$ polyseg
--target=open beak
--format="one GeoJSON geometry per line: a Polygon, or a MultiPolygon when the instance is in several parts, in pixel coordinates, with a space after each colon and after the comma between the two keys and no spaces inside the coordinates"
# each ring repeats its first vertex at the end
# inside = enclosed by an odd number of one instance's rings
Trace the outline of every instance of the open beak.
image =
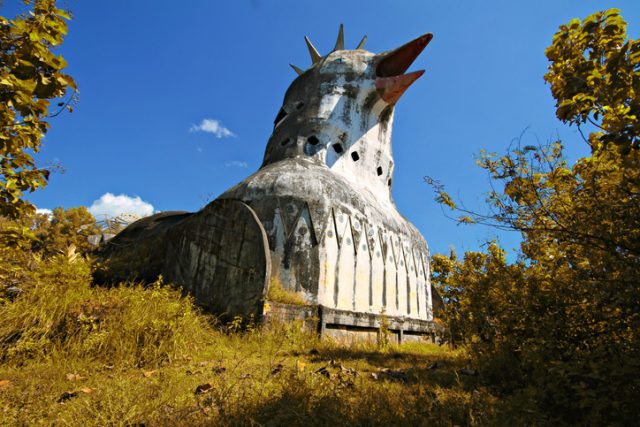
{"type": "Polygon", "coordinates": [[[382,54],[376,68],[376,87],[382,99],[392,105],[396,103],[409,86],[423,74],[424,70],[414,72],[406,74],[404,73],[424,49],[433,37],[431,33],[427,33],[392,51],[382,54]]]}

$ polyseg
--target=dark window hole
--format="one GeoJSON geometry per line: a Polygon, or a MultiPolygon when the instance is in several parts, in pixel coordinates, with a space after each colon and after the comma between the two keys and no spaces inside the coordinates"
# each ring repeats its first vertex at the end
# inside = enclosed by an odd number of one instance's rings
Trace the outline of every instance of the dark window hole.
{"type": "Polygon", "coordinates": [[[307,137],[307,139],[308,143],[315,146],[316,145],[320,142],[318,138],[314,135],[307,137]]]}
{"type": "Polygon", "coordinates": [[[388,179],[388,185],[390,188],[392,184],[392,180],[390,179],[388,179]]]}
{"type": "Polygon", "coordinates": [[[281,141],[281,146],[285,146],[289,144],[291,140],[290,138],[287,138],[281,141]]]}
{"type": "Polygon", "coordinates": [[[383,170],[381,166],[378,166],[376,170],[377,171],[377,175],[380,176],[383,174],[383,170]]]}
{"type": "Polygon", "coordinates": [[[343,153],[344,150],[343,149],[342,144],[338,143],[336,143],[332,145],[332,146],[336,153],[340,154],[343,153]]]}
{"type": "Polygon", "coordinates": [[[281,108],[276,117],[274,121],[274,125],[276,125],[281,121],[287,116],[287,112],[282,108],[281,108]]]}
{"type": "Polygon", "coordinates": [[[354,161],[358,161],[360,159],[359,154],[355,151],[354,150],[351,154],[351,156],[353,160],[354,161]]]}
{"type": "Polygon", "coordinates": [[[298,102],[295,104],[295,108],[298,110],[301,110],[304,106],[305,105],[304,102],[298,102]]]}

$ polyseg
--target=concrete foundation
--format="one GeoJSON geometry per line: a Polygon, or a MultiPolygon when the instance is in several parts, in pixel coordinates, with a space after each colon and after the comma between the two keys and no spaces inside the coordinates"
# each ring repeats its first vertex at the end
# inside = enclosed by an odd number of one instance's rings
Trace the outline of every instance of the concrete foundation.
{"type": "Polygon", "coordinates": [[[394,343],[415,342],[426,342],[437,343],[442,332],[442,328],[434,322],[403,318],[391,316],[362,313],[332,309],[322,306],[303,306],[279,303],[267,300],[265,304],[265,311],[262,322],[269,323],[296,324],[301,328],[312,331],[317,331],[321,337],[328,337],[344,343],[363,342],[377,342],[380,338],[381,328],[387,330],[390,335],[390,341],[394,343]]]}

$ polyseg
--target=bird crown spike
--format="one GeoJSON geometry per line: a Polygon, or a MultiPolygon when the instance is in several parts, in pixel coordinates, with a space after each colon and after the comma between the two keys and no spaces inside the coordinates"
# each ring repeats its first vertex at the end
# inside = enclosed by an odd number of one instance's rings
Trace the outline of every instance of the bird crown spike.
{"type": "Polygon", "coordinates": [[[340,27],[338,35],[335,46],[333,50],[334,51],[340,50],[344,50],[344,31],[343,24],[340,24],[340,27]]]}
{"type": "MultiPolygon", "coordinates": [[[[305,39],[312,61],[312,66],[314,65],[322,59],[322,57],[306,35],[305,39]]],[[[344,27],[341,23],[336,43],[333,51],[344,50],[344,27]]],[[[365,35],[360,42],[356,48],[357,51],[363,49],[365,44],[367,40],[367,35],[365,35]]],[[[299,75],[303,74],[305,71],[292,64],[290,64],[294,71],[299,75]]]]}
{"type": "Polygon", "coordinates": [[[304,71],[298,67],[292,64],[289,64],[298,75],[300,75],[304,73],[304,71]]]}
{"type": "Polygon", "coordinates": [[[307,45],[312,61],[312,64],[316,64],[322,57],[317,50],[313,45],[307,36],[305,36],[305,41],[307,45]]]}
{"type": "Polygon", "coordinates": [[[356,48],[356,50],[360,50],[363,49],[365,44],[367,40],[367,35],[365,35],[360,42],[356,48]]]}

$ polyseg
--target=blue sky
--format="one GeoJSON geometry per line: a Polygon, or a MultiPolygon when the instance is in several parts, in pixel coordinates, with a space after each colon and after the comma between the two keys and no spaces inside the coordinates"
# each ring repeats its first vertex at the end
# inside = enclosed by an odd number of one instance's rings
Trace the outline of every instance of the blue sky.
{"type": "MultiPolygon", "coordinates": [[[[368,34],[367,50],[378,52],[392,49],[428,31],[435,37],[409,70],[426,69],[426,74],[411,87],[397,105],[393,141],[396,168],[393,192],[399,210],[420,228],[433,252],[446,252],[451,244],[459,251],[476,249],[486,240],[498,237],[508,249],[517,246],[517,237],[480,226],[460,226],[446,217],[422,178],[427,174],[445,183],[451,195],[480,210],[489,187],[487,177],[474,163],[480,149],[501,152],[527,128],[526,141],[546,141],[560,135],[573,159],[586,151],[575,129],[565,127],[554,118],[554,102],[542,78],[548,64],[543,53],[560,23],[611,7],[621,8],[632,38],[640,38],[640,1],[419,1],[274,1],[260,0],[208,1],[64,1],[59,3],[73,12],[69,34],[61,51],[70,64],[68,71],[77,81],[81,95],[74,112],[54,118],[38,158],[41,163],[60,163],[66,172],[53,174],[48,187],[28,196],[39,208],[89,206],[107,193],[137,197],[157,210],[196,210],[257,169],[285,91],[295,76],[288,63],[305,68],[311,63],[302,37],[307,34],[323,55],[333,48],[339,24],[344,22],[346,47],[354,48],[364,34],[368,34]]],[[[22,2],[5,0],[0,15],[12,17],[22,2]]],[[[102,198],[102,202],[136,205],[136,199],[102,198]]]]}

